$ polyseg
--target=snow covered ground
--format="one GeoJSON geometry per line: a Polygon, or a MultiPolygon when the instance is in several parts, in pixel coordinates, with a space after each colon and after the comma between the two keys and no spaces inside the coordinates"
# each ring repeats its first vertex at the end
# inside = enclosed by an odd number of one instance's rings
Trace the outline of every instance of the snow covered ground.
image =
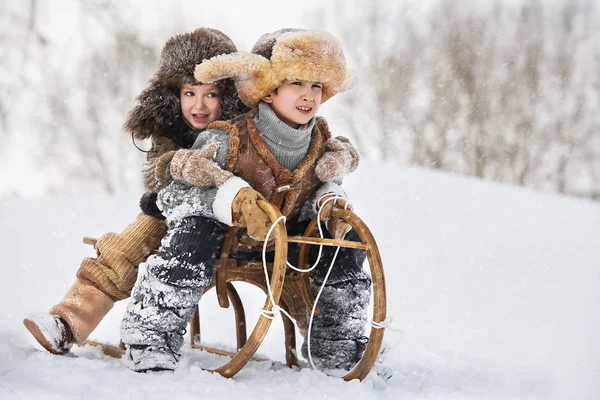
{"type": "MultiPolygon", "coordinates": [[[[266,362],[250,364],[231,380],[200,370],[207,361],[203,353],[185,347],[183,361],[175,373],[135,374],[120,361],[108,358],[95,348],[75,348],[71,356],[56,357],[40,349],[20,322],[28,312],[44,311],[59,300],[71,283],[81,258],[94,253],[80,238],[122,229],[137,214],[137,196],[56,198],[0,201],[0,262],[3,278],[0,282],[0,399],[260,399],[596,399],[600,398],[600,226],[600,204],[484,182],[441,173],[365,162],[347,181],[345,185],[357,212],[371,228],[379,244],[385,268],[388,293],[388,314],[395,319],[385,338],[392,346],[384,362],[395,374],[386,382],[373,373],[363,382],[346,382],[309,369],[293,370],[266,362]]],[[[232,311],[219,309],[213,296],[202,300],[203,340],[234,345],[232,311]]],[[[95,340],[118,342],[119,324],[125,303],[119,303],[92,335],[95,340]]],[[[276,322],[258,353],[283,361],[282,324],[276,322]]],[[[252,325],[265,298],[257,289],[241,286],[252,325]]]]}

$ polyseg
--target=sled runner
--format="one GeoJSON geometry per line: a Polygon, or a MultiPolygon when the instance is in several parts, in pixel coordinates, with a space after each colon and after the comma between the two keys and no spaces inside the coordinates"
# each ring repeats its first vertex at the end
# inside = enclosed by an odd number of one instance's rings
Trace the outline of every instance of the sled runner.
{"type": "MultiPolygon", "coordinates": [[[[239,260],[232,258],[230,252],[238,243],[240,228],[232,227],[227,231],[219,256],[214,263],[213,280],[205,292],[215,289],[219,305],[225,309],[233,304],[238,352],[229,352],[204,346],[196,342],[200,335],[200,322],[198,305],[190,325],[191,347],[231,358],[221,367],[210,370],[226,377],[232,377],[250,361],[265,337],[273,319],[279,309],[294,318],[301,334],[305,337],[308,326],[307,315],[314,306],[314,300],[310,287],[311,274],[299,272],[286,267],[288,243],[299,243],[298,269],[308,269],[310,246],[318,245],[357,248],[365,251],[371,274],[373,299],[372,319],[373,323],[366,348],[359,362],[342,378],[346,381],[365,378],[375,363],[381,348],[384,331],[382,324],[386,319],[386,295],[383,268],[377,245],[370,231],[363,221],[350,210],[334,206],[332,215],[347,222],[358,235],[360,242],[344,240],[340,238],[331,239],[316,237],[318,225],[317,216],[311,221],[302,236],[288,236],[279,209],[265,201],[258,201],[258,205],[267,213],[273,225],[272,232],[274,251],[273,262],[239,260]],[[249,337],[247,335],[245,311],[241,300],[232,282],[243,282],[252,284],[262,289],[267,295],[263,311],[249,337]]],[[[286,366],[297,366],[295,324],[286,316],[282,314],[285,338],[286,366]]],[[[119,359],[124,353],[124,345],[117,347],[87,340],[86,344],[101,347],[105,354],[119,359]]],[[[92,238],[84,238],[84,243],[95,244],[96,240],[92,238]]]]}

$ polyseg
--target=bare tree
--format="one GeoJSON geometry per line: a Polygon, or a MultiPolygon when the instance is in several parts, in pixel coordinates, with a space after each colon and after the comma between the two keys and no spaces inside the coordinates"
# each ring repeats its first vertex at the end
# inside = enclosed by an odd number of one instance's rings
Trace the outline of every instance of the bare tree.
{"type": "Polygon", "coordinates": [[[9,116],[11,105],[17,101],[22,89],[28,86],[29,80],[25,71],[34,54],[45,54],[47,40],[40,30],[38,24],[38,0],[30,0],[17,4],[5,0],[0,2],[0,19],[2,28],[0,30],[0,125],[0,136],[7,136],[9,116]]]}
{"type": "MultiPolygon", "coordinates": [[[[116,31],[109,42],[87,52],[85,58],[79,65],[79,71],[75,79],[75,85],[83,85],[86,94],[67,104],[60,100],[66,91],[73,90],[73,86],[67,89],[55,86],[53,92],[49,93],[49,99],[54,103],[53,116],[52,137],[57,138],[49,149],[49,155],[60,169],[69,184],[91,182],[95,186],[101,185],[105,192],[113,194],[134,184],[139,184],[139,170],[132,170],[131,165],[141,166],[142,154],[136,151],[132,143],[132,138],[124,134],[121,125],[128,109],[132,107],[135,97],[154,69],[158,51],[144,44],[135,33],[116,31]],[[63,153],[66,148],[73,153],[70,157],[65,158],[63,153]]],[[[62,80],[64,86],[69,86],[66,82],[71,80],[62,80]]]]}
{"type": "MultiPolygon", "coordinates": [[[[133,106],[135,97],[147,83],[156,66],[159,48],[167,37],[181,29],[180,25],[167,26],[169,21],[159,28],[163,34],[149,33],[154,27],[137,26],[123,16],[144,6],[125,4],[116,0],[95,0],[61,2],[60,6],[67,10],[75,27],[68,43],[63,43],[64,37],[47,39],[41,27],[47,27],[50,20],[49,5],[38,0],[19,2],[0,0],[0,136],[9,136],[14,140],[10,143],[20,147],[18,162],[33,170],[42,183],[35,192],[54,193],[92,192],[116,193],[123,190],[142,189],[140,170],[144,155],[134,148],[131,137],[123,133],[122,125],[128,112],[133,106]]],[[[0,195],[8,195],[8,188],[2,187],[0,195]]],[[[22,189],[14,188],[11,193],[18,196],[22,189]]],[[[181,21],[180,16],[173,16],[172,21],[181,21]]]]}
{"type": "MultiPolygon", "coordinates": [[[[28,52],[12,58],[21,68],[10,68],[8,81],[19,82],[8,89],[13,93],[36,94],[22,99],[24,104],[34,100],[36,118],[17,122],[21,126],[13,126],[11,130],[17,134],[23,131],[41,133],[32,138],[34,144],[23,155],[30,158],[48,178],[47,190],[51,193],[92,190],[111,193],[141,185],[139,172],[143,155],[134,148],[130,137],[124,134],[121,126],[127,112],[133,105],[135,96],[146,83],[155,67],[158,49],[146,43],[142,35],[120,20],[114,4],[110,0],[81,3],[78,37],[86,46],[82,59],[71,60],[68,56],[63,63],[51,63],[45,58],[50,49],[39,50],[46,43],[36,27],[36,0],[31,0],[27,13],[22,7],[19,14],[23,24],[20,43],[27,43],[28,52]]],[[[0,117],[6,100],[16,103],[13,95],[0,97],[0,117]]],[[[47,59],[60,60],[55,53],[47,59]]],[[[8,88],[2,84],[0,95],[8,88]]],[[[18,121],[13,115],[11,121],[18,121]]]]}
{"type": "Polygon", "coordinates": [[[599,76],[596,70],[598,51],[594,43],[600,36],[598,10],[591,1],[564,2],[561,7],[550,7],[538,0],[524,3],[517,7],[504,6],[498,1],[491,7],[467,7],[459,2],[440,0],[429,15],[424,29],[408,16],[404,5],[378,0],[360,15],[361,29],[353,29],[358,23],[355,16],[335,16],[346,19],[344,39],[363,82],[359,90],[346,94],[341,110],[364,154],[462,173],[484,178],[591,197],[598,192],[600,155],[598,149],[599,76]]]}

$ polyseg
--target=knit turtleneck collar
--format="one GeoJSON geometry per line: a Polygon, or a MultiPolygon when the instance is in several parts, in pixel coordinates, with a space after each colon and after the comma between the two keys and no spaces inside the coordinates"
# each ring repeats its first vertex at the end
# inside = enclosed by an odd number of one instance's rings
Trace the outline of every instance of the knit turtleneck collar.
{"type": "Polygon", "coordinates": [[[268,103],[260,101],[258,111],[254,117],[254,121],[257,129],[260,133],[267,146],[271,147],[273,145],[281,148],[285,148],[291,150],[302,150],[306,151],[310,143],[311,135],[315,122],[314,116],[307,124],[299,126],[296,130],[279,119],[268,103]]]}

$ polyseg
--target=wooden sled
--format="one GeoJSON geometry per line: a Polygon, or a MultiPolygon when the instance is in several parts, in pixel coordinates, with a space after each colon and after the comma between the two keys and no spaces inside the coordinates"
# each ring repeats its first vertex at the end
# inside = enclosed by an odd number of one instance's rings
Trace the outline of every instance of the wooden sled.
{"type": "MultiPolygon", "coordinates": [[[[307,313],[313,308],[314,300],[310,288],[310,274],[297,272],[286,268],[288,243],[300,243],[300,248],[297,268],[308,269],[310,245],[322,245],[355,248],[365,250],[373,284],[373,321],[381,323],[386,320],[386,294],[383,268],[377,245],[370,231],[363,221],[351,211],[341,208],[334,207],[333,216],[345,220],[358,234],[360,242],[314,237],[317,232],[317,218],[313,219],[309,224],[303,236],[288,237],[283,223],[279,222],[275,227],[272,234],[274,238],[274,261],[267,264],[270,279],[269,284],[274,302],[289,313],[296,321],[301,333],[305,334],[307,327],[307,313]]],[[[260,288],[267,294],[263,309],[270,312],[274,305],[271,301],[262,262],[236,260],[228,257],[238,228],[230,228],[227,233],[218,259],[214,263],[213,280],[205,293],[215,288],[220,307],[228,308],[231,303],[234,309],[237,345],[237,352],[230,352],[201,345],[195,341],[200,335],[200,322],[198,305],[190,324],[191,347],[231,358],[221,367],[207,370],[229,378],[234,376],[251,360],[259,360],[253,357],[267,333],[272,321],[264,315],[260,316],[249,337],[247,336],[245,311],[241,300],[232,282],[247,282],[260,288]]],[[[371,328],[367,346],[360,360],[352,370],[342,377],[346,381],[357,379],[363,380],[368,374],[375,363],[380,351],[385,329],[371,328]]],[[[295,326],[291,320],[283,315],[284,337],[286,356],[286,365],[290,367],[299,365],[296,355],[296,343],[295,326]]],[[[87,340],[86,345],[99,346],[106,355],[119,358],[125,353],[122,342],[119,347],[87,340]]],[[[271,222],[275,222],[281,215],[276,207],[265,201],[258,201],[258,205],[269,215],[271,222]]],[[[95,244],[96,239],[84,238],[86,244],[95,244]]]]}

